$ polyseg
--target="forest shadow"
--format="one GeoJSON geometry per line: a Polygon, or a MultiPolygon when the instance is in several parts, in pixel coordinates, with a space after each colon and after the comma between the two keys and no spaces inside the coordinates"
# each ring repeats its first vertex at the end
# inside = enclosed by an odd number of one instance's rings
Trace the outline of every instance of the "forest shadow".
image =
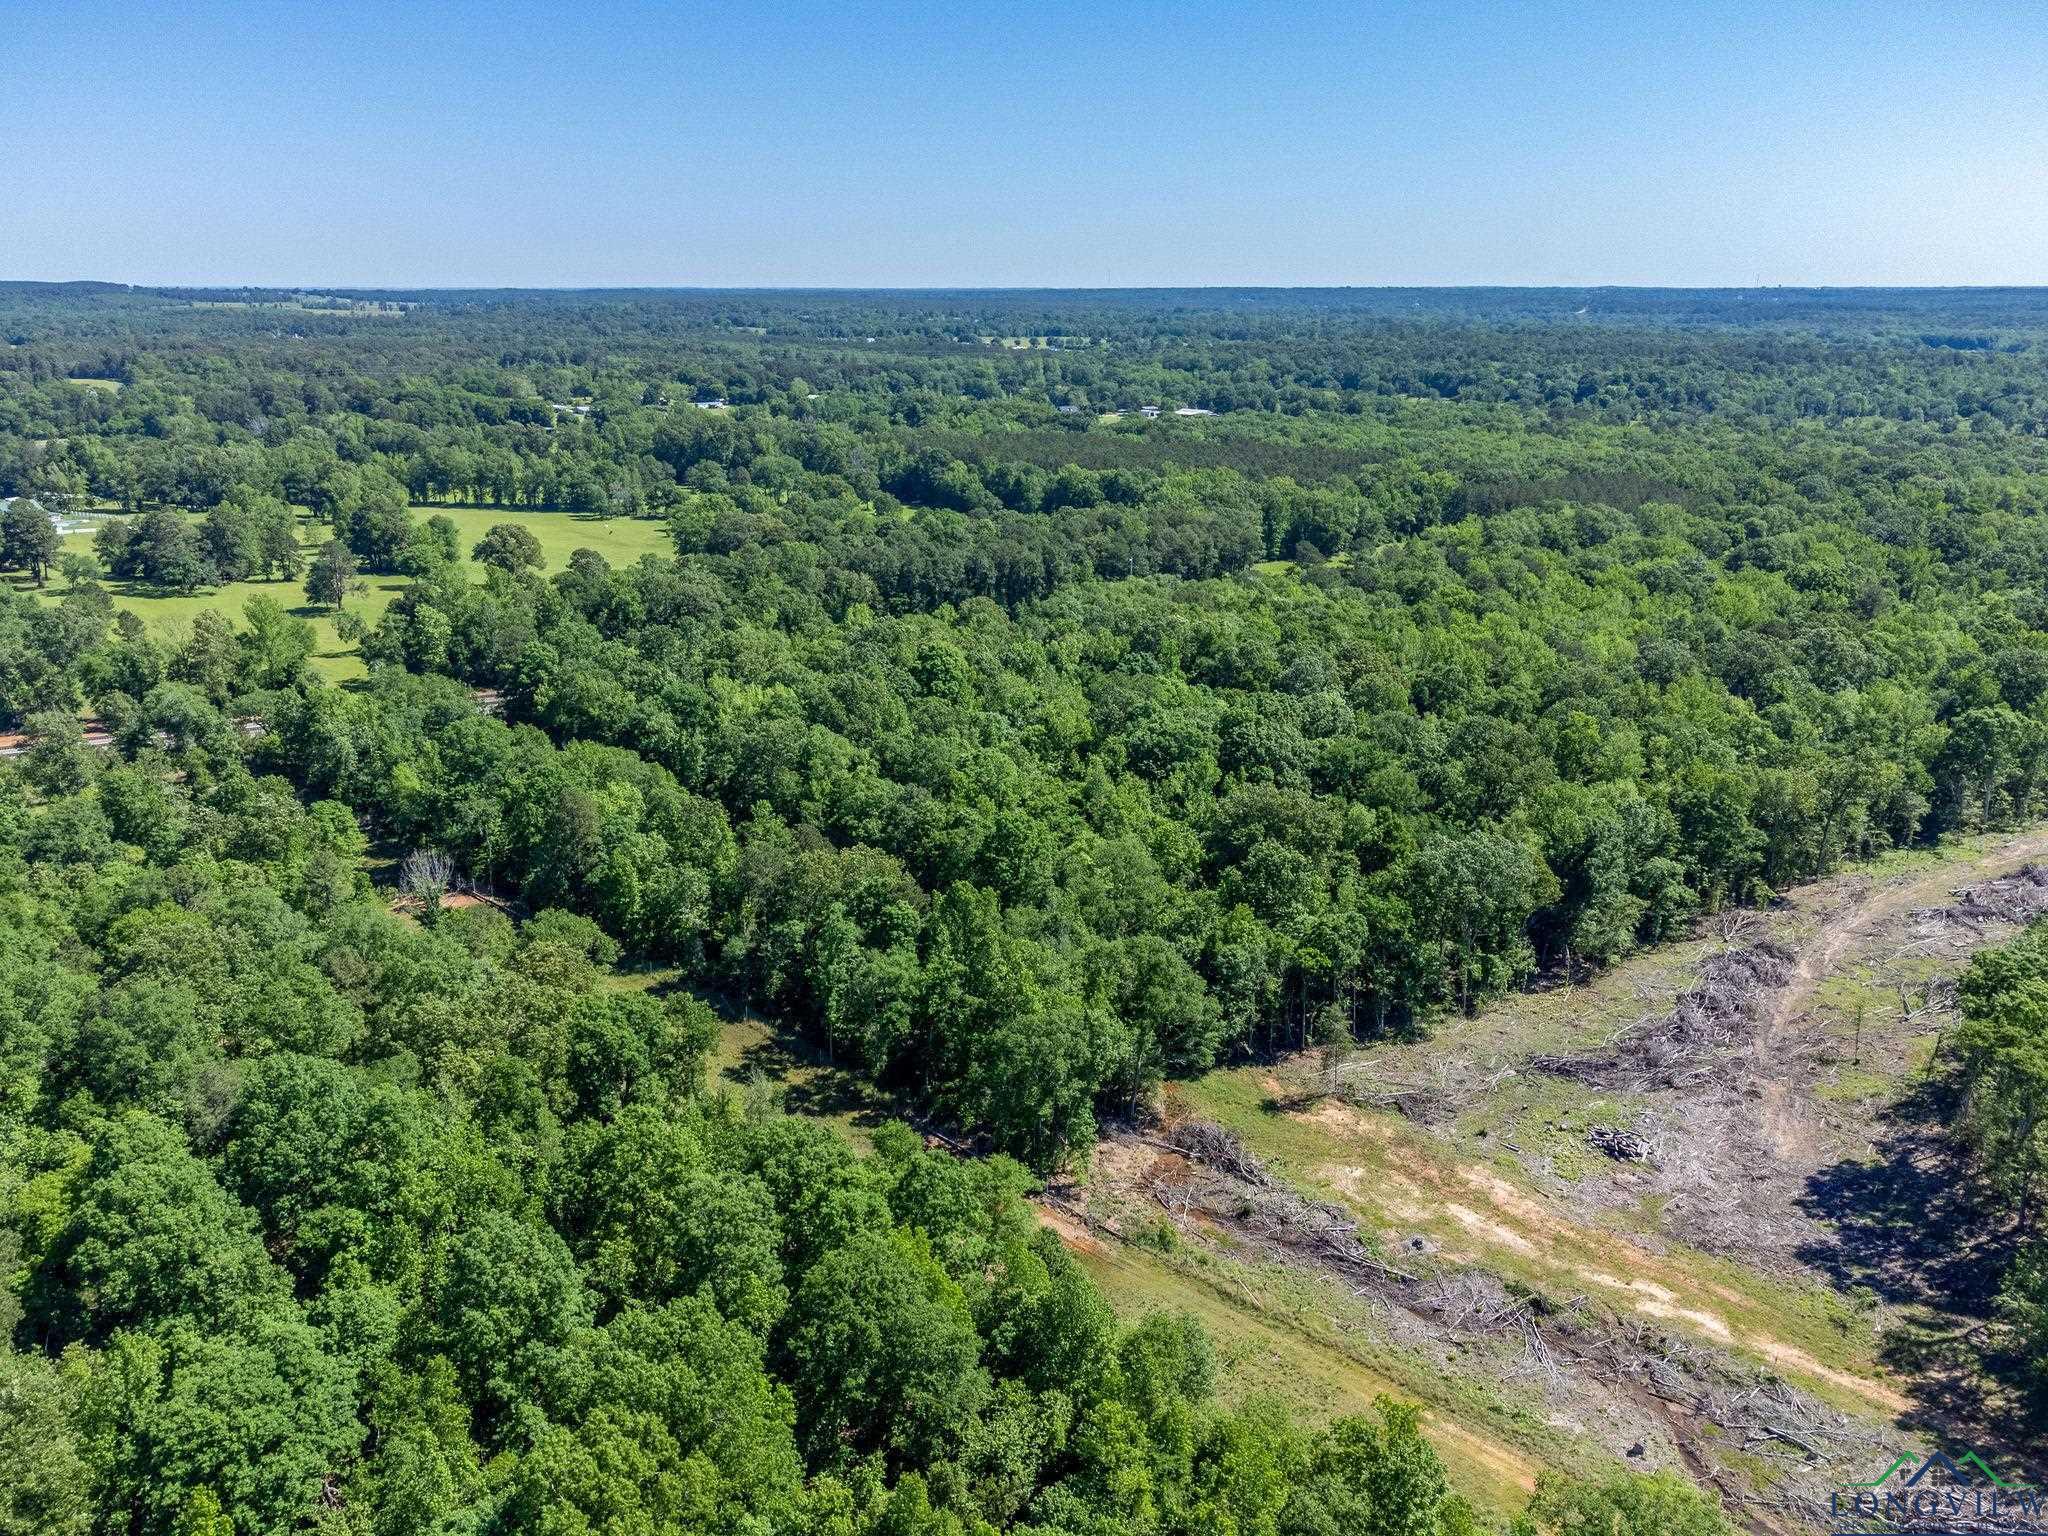
{"type": "Polygon", "coordinates": [[[410,509],[424,518],[437,512],[466,511],[501,514],[512,519],[528,516],[558,517],[585,523],[606,524],[617,521],[662,521],[658,518],[638,517],[631,513],[603,512],[593,510],[449,500],[411,501],[410,509]]]}
{"type": "Polygon", "coordinates": [[[1881,1333],[1878,1359],[1898,1374],[1913,1403],[1902,1422],[1950,1435],[1967,1430],[1985,1443],[2038,1444],[2038,1437],[2015,1411],[2009,1365],[1988,1346],[1987,1335],[2000,1284],[2014,1255],[2016,1239],[2010,1218],[1986,1201],[1981,1183],[1948,1134],[1957,1103],[1950,1083],[1926,1079],[1881,1115],[1874,1159],[1842,1160],[1811,1175],[1798,1206],[1829,1229],[1827,1236],[1800,1247],[1797,1257],[1843,1292],[1863,1291],[1900,1312],[1881,1333]]]}
{"type": "Polygon", "coordinates": [[[867,1130],[903,1116],[887,1097],[854,1072],[826,1060],[823,1054],[807,1043],[776,1032],[746,1047],[720,1074],[729,1083],[742,1089],[758,1078],[774,1087],[786,1112],[802,1116],[841,1119],[867,1130]]]}
{"type": "Polygon", "coordinates": [[[1805,1213],[1832,1228],[1827,1238],[1802,1246],[1798,1257],[1844,1290],[1862,1287],[1893,1306],[1931,1306],[1976,1317],[1986,1316],[2012,1252],[2010,1221],[1986,1205],[1975,1174],[1958,1154],[1948,1133],[1956,1102],[1949,1085],[1929,1079],[1882,1113],[1875,1159],[1843,1160],[1812,1174],[1798,1203],[1805,1213]]]}

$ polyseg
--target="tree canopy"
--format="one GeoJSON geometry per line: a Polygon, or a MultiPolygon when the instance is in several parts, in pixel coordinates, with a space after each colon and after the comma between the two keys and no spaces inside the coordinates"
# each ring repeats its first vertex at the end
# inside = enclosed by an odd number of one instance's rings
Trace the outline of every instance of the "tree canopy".
{"type": "MultiPolygon", "coordinates": [[[[1581,973],[1852,858],[2038,815],[2048,746],[2047,309],[2034,293],[1171,294],[395,294],[375,317],[298,295],[6,286],[0,309],[0,724],[24,740],[0,766],[0,1168],[13,1275],[2,1519],[52,1530],[459,1532],[1458,1532],[1478,1528],[1405,1407],[1321,1426],[1216,1395],[1213,1350],[1183,1318],[1117,1322],[1026,1197],[1170,1078],[1309,1044],[1336,1054],[1553,974],[1581,973]],[[883,1130],[871,1156],[707,1084],[718,1002],[762,1011],[968,1152],[883,1130]],[[323,686],[290,598],[225,612],[209,589],[247,579],[304,583],[367,664],[361,686],[323,686]],[[586,547],[550,573],[529,526],[649,519],[674,552],[616,567],[586,547]],[[364,877],[373,841],[380,864],[432,856],[416,915],[397,916],[364,877]],[[181,595],[175,629],[114,614],[150,592],[181,595]],[[400,587],[386,609],[343,608],[366,572],[400,587]],[[452,507],[498,519],[463,563],[452,507]],[[623,984],[620,963],[675,974],[659,996],[623,984]],[[90,558],[52,542],[75,516],[93,521],[90,558]]],[[[1956,1042],[1973,1145],[2025,1228],[2041,1169],[2026,950],[1978,981],[1956,1042]]],[[[1522,1517],[1536,1531],[1718,1528],[1719,1514],[1666,1479],[1546,1487],[1522,1517]]],[[[2023,1333],[2045,1287],[2018,1263],[2007,1311],[2023,1333]]]]}

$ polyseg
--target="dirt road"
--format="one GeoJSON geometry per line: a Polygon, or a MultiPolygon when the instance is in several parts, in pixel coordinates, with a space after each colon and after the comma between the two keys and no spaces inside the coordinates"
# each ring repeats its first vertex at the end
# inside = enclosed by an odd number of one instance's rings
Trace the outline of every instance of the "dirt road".
{"type": "MultiPolygon", "coordinates": [[[[1812,902],[1818,918],[1818,932],[1799,947],[1795,973],[1763,1021],[1755,1043],[1753,1059],[1761,1088],[1760,1112],[1766,1136],[1780,1157],[1798,1166],[1816,1162],[1824,1153],[1812,1107],[1781,1068],[1788,1036],[1807,1013],[1817,991],[1859,944],[1874,938],[1886,923],[1907,911],[1944,904],[1957,883],[1959,870],[1945,863],[1928,870],[1844,887],[1852,876],[1794,890],[1788,898],[1796,908],[1812,902]]],[[[2003,839],[1971,864],[1971,880],[1993,879],[2048,855],[2048,830],[2035,829],[2003,839]]]]}

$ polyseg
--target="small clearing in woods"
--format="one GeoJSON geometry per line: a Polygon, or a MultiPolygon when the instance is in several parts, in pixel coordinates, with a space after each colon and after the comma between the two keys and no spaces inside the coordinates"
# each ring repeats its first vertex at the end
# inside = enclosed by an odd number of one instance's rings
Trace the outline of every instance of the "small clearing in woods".
{"type": "Polygon", "coordinates": [[[1746,1528],[1776,1533],[1817,1529],[1829,1488],[1886,1448],[1954,1433],[1995,1445],[2019,1418],[1959,1402],[1953,1384],[1917,1367],[1900,1341],[1967,1329],[1973,1319],[1939,1314],[1916,1242],[1886,1223],[1888,1172],[1904,1158],[1924,1173],[1929,1143],[1895,1144],[1954,1004],[1953,979],[1970,955],[2048,907],[2047,830],[1899,856],[1791,893],[1772,910],[1722,914],[1696,939],[1640,956],[1584,984],[1534,990],[1412,1041],[1372,1047],[1330,1072],[1307,1058],[1215,1074],[1169,1090],[1163,1124],[1105,1139],[1084,1179],[1049,1193],[1047,1222],[1085,1257],[1111,1293],[1180,1288],[1213,1323],[1219,1309],[1319,1341],[1307,1357],[1247,1355],[1246,1370],[1363,1373],[1431,1406],[1433,1433],[1463,1486],[1499,1504],[1519,1480],[1489,1473],[1489,1456],[1590,1471],[1612,1462],[1673,1466],[1718,1489],[1746,1528]]]}
{"type": "MultiPolygon", "coordinates": [[[[570,555],[579,548],[591,548],[616,566],[628,566],[646,554],[666,555],[672,547],[664,522],[647,518],[613,517],[514,508],[422,505],[411,509],[416,523],[441,516],[455,524],[461,567],[479,582],[484,569],[469,556],[474,545],[497,523],[517,524],[535,535],[541,546],[544,571],[551,574],[567,568],[570,555]]],[[[332,612],[308,605],[301,580],[238,581],[185,593],[167,592],[136,583],[110,583],[109,590],[117,610],[131,612],[173,639],[186,633],[200,612],[220,612],[240,626],[243,606],[253,597],[268,596],[313,624],[316,636],[315,669],[332,682],[360,678],[366,670],[356,647],[338,637],[332,612]]],[[[407,576],[367,574],[347,606],[374,623],[411,583],[407,576]]],[[[122,514],[101,508],[80,515],[64,537],[64,554],[92,555],[97,524],[122,514]]],[[[69,589],[65,578],[54,573],[45,587],[36,588],[25,573],[8,573],[0,578],[18,589],[54,603],[69,589]]],[[[308,561],[334,531],[302,511],[299,524],[301,551],[308,561]]]]}

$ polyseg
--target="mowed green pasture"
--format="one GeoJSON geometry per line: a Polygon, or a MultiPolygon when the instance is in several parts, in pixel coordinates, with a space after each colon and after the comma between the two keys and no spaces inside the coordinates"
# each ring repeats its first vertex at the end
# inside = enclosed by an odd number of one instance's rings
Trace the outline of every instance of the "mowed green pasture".
{"type": "MultiPolygon", "coordinates": [[[[668,554],[672,548],[663,522],[642,519],[590,517],[566,512],[540,512],[484,507],[416,507],[417,519],[444,515],[457,525],[463,566],[479,581],[483,569],[469,558],[469,551],[493,524],[515,523],[530,530],[539,541],[548,573],[565,569],[574,550],[590,548],[615,565],[628,565],[648,554],[668,554]]],[[[137,584],[109,583],[117,608],[137,613],[148,624],[169,634],[188,629],[200,612],[221,611],[239,623],[244,605],[254,595],[268,595],[313,624],[318,640],[314,663],[322,675],[335,682],[360,677],[367,671],[356,648],[341,641],[335,631],[332,613],[309,605],[302,581],[240,581],[187,594],[166,593],[137,584]]],[[[366,576],[366,590],[348,605],[375,622],[409,582],[404,576],[366,576]]],[[[333,535],[330,527],[301,514],[300,539],[308,558],[333,535]]],[[[92,530],[71,532],[64,540],[65,553],[92,554],[92,530]]],[[[45,592],[52,600],[62,595],[67,584],[54,574],[45,592]]],[[[6,578],[25,591],[33,588],[26,578],[16,573],[6,578]]]]}

